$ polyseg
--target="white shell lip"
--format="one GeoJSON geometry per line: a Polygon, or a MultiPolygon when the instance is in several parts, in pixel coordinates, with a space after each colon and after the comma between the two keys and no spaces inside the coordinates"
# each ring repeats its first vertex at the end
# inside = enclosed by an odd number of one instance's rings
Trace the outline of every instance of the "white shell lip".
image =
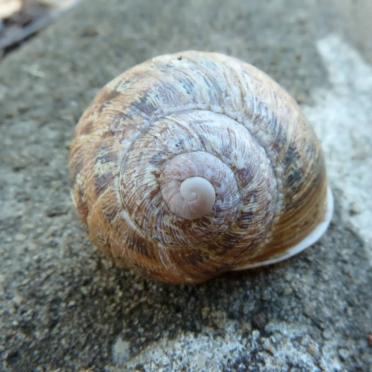
{"type": "Polygon", "coordinates": [[[256,268],[258,267],[265,266],[277,263],[287,259],[303,251],[307,248],[311,246],[321,238],[327,230],[332,219],[334,208],[334,201],[331,189],[328,186],[327,197],[327,206],[325,215],[323,221],[318,225],[315,228],[308,236],[296,245],[283,253],[282,254],[267,260],[260,262],[239,267],[234,270],[236,271],[256,268]]]}

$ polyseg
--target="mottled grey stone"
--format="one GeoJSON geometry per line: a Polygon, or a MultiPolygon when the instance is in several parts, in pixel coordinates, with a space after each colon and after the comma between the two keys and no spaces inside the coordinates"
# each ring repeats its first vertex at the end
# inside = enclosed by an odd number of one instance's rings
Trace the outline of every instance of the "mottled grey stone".
{"type": "Polygon", "coordinates": [[[84,2],[35,39],[6,58],[0,66],[0,160],[0,247],[0,356],[3,370],[80,370],[86,368],[96,371],[143,370],[147,371],[210,370],[239,371],[322,371],[367,370],[372,363],[368,337],[372,330],[370,245],[350,223],[348,214],[341,201],[346,191],[334,180],[336,213],[328,233],[312,248],[291,260],[265,269],[227,275],[199,286],[171,286],[149,281],[114,267],[92,248],[74,212],[69,194],[67,157],[74,126],[85,107],[103,84],[125,69],[152,56],[184,49],[203,49],[224,52],[251,62],[278,80],[303,106],[312,107],[316,89],[327,89],[331,85],[316,43],[330,31],[324,21],[323,2],[310,0],[246,1],[198,1],[92,0],[84,2]]]}

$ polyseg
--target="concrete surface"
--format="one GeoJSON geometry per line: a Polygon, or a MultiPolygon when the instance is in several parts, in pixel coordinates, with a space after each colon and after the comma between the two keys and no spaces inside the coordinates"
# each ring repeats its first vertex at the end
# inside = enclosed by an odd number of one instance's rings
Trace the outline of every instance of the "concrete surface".
{"type": "MultiPolygon", "coordinates": [[[[136,371],[366,371],[372,363],[368,334],[372,333],[371,212],[371,133],[372,68],[369,64],[368,39],[346,36],[355,20],[341,28],[342,18],[349,19],[336,1],[325,4],[321,0],[235,1],[193,1],[87,0],[37,38],[5,59],[0,66],[0,168],[0,248],[0,369],[7,371],[51,370],[136,371]],[[169,286],[148,281],[114,267],[90,246],[73,210],[69,196],[67,154],[75,123],[88,103],[103,84],[123,70],[154,55],[190,48],[220,51],[247,60],[272,75],[298,100],[323,141],[336,200],[336,213],[328,233],[312,249],[284,263],[260,270],[228,275],[201,286],[169,286]],[[326,15],[344,13],[336,23],[326,15]]],[[[347,10],[364,5],[367,12],[367,1],[341,1],[347,10]]]]}

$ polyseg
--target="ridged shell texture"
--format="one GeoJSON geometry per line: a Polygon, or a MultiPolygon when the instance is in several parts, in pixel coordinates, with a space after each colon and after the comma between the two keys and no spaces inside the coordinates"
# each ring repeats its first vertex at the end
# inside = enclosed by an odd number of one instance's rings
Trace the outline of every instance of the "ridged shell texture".
{"type": "Polygon", "coordinates": [[[267,75],[250,65],[222,54],[188,51],[154,58],[127,71],[106,85],[80,119],[70,153],[70,168],[75,206],[88,229],[90,240],[119,265],[137,269],[149,276],[172,283],[201,282],[227,271],[242,269],[276,261],[288,256],[313,234],[328,217],[330,205],[323,155],[318,141],[293,99],[267,75]]]}

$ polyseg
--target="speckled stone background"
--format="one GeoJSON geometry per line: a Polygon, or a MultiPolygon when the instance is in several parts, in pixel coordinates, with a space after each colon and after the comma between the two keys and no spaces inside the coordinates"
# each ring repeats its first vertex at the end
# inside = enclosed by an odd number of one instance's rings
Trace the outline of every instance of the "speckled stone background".
{"type": "Polygon", "coordinates": [[[372,11],[369,1],[322,1],[318,0],[232,1],[89,0],[84,2],[24,47],[8,56],[0,65],[0,250],[0,369],[7,371],[89,370],[94,371],[261,371],[367,371],[372,364],[372,348],[367,336],[372,333],[371,210],[372,118],[372,46],[367,31],[372,11]],[[170,286],[148,281],[114,267],[91,247],[73,209],[69,194],[67,155],[75,124],[84,109],[102,85],[125,69],[152,56],[185,49],[203,49],[223,52],[251,62],[274,77],[298,100],[321,138],[327,157],[330,177],[336,200],[336,213],[328,233],[313,247],[297,257],[269,268],[226,276],[200,286],[170,286]]]}

